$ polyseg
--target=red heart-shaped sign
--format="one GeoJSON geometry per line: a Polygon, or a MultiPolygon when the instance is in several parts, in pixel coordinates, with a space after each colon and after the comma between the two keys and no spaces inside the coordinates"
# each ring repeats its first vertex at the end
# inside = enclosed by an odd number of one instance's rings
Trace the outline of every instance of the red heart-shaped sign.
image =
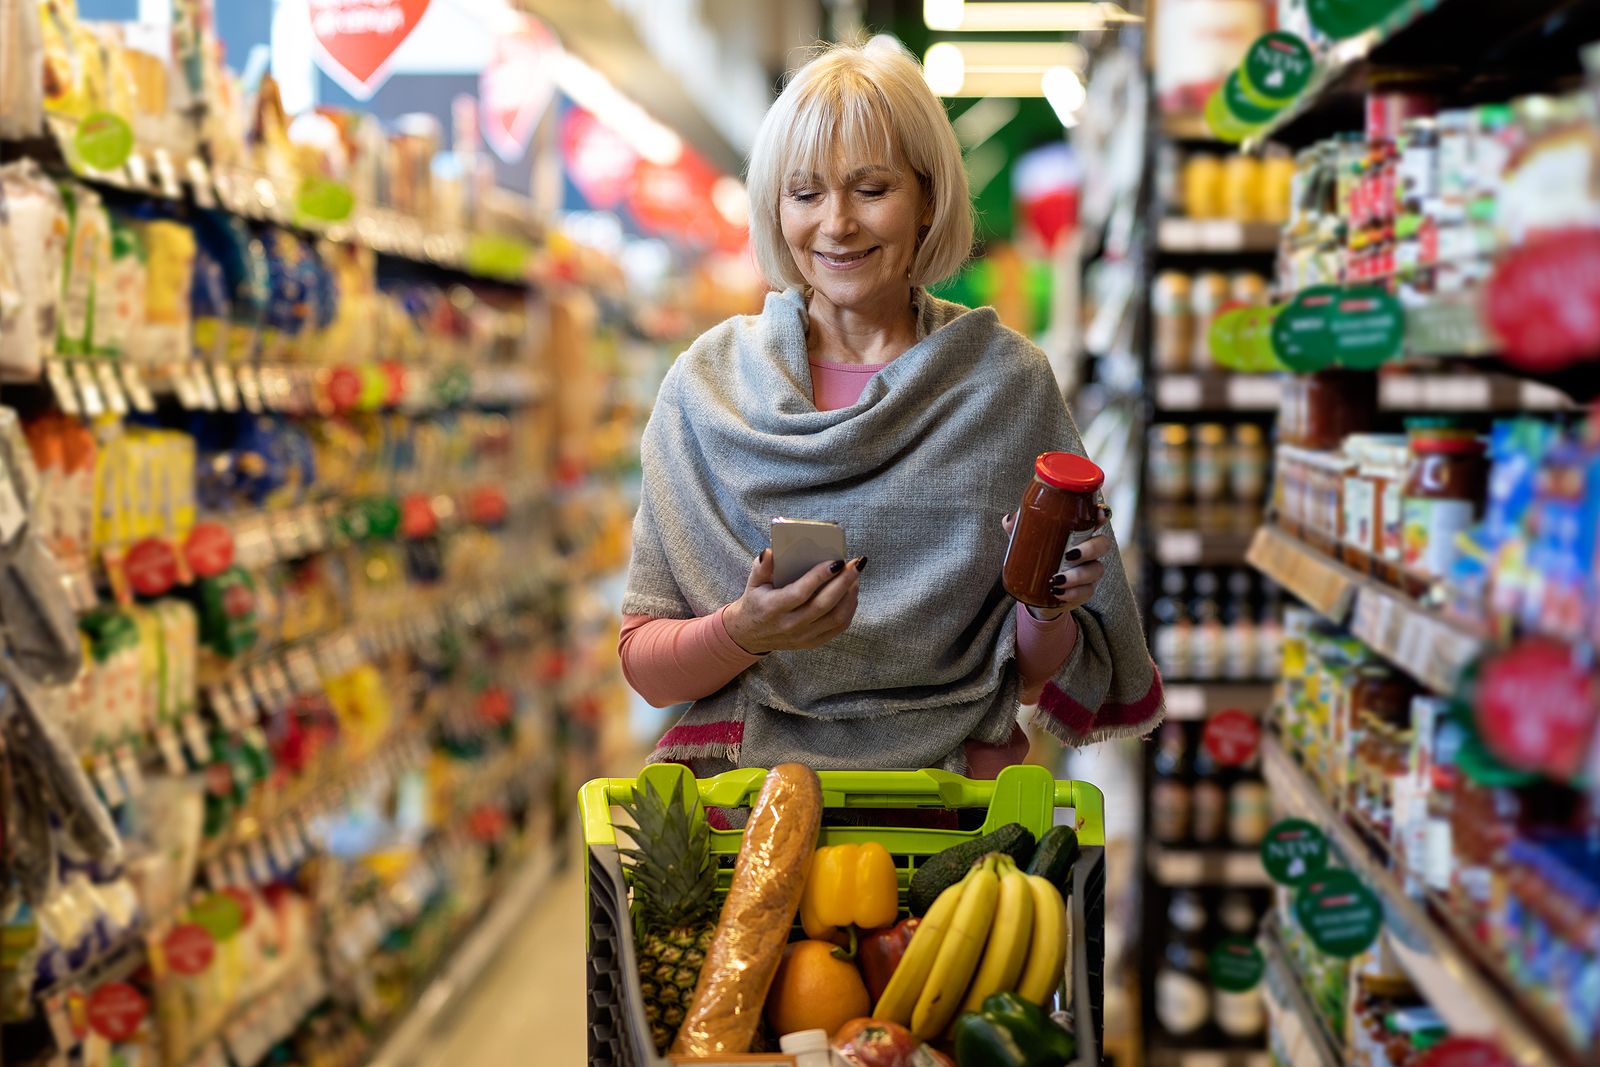
{"type": "Polygon", "coordinates": [[[430,0],[309,0],[309,15],[317,50],[318,66],[357,99],[369,99],[386,80],[388,67],[397,49],[418,25],[430,4],[430,0]]]}
{"type": "Polygon", "coordinates": [[[539,121],[555,96],[555,65],[560,45],[544,24],[529,16],[523,16],[521,28],[517,32],[496,38],[491,58],[480,76],[481,125],[484,141],[505,162],[514,162],[523,156],[539,121]]]}

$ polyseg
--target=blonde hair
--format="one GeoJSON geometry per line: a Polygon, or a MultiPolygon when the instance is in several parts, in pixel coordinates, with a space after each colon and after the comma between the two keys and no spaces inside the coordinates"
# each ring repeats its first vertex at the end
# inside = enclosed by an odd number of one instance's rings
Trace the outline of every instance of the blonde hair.
{"type": "Polygon", "coordinates": [[[956,273],[969,255],[973,238],[972,210],[961,149],[942,104],[927,85],[917,62],[893,39],[877,38],[864,44],[831,45],[798,70],[766,114],[750,154],[747,176],[752,244],[758,267],[770,285],[803,288],[805,283],[783,237],[778,211],[784,182],[796,171],[830,172],[836,150],[848,161],[885,162],[899,156],[915,173],[932,214],[911,266],[910,279],[915,286],[932,285],[956,273]]]}

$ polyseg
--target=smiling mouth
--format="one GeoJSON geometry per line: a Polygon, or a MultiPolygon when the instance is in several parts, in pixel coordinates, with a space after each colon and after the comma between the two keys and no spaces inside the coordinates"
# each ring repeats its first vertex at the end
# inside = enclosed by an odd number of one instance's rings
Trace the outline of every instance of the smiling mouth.
{"type": "Polygon", "coordinates": [[[844,254],[830,254],[815,250],[814,255],[825,265],[832,269],[843,270],[852,269],[867,258],[871,253],[877,250],[875,246],[859,252],[844,254]]]}

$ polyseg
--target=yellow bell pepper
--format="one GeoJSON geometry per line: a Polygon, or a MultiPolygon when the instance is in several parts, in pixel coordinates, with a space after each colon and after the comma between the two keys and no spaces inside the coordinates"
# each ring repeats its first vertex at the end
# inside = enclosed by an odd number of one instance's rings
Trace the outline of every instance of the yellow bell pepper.
{"type": "Polygon", "coordinates": [[[816,849],[811,858],[802,895],[800,911],[802,923],[808,938],[829,941],[839,929],[853,925],[862,929],[873,929],[892,925],[899,911],[897,873],[891,856],[881,843],[868,842],[863,844],[844,844],[816,849]]]}

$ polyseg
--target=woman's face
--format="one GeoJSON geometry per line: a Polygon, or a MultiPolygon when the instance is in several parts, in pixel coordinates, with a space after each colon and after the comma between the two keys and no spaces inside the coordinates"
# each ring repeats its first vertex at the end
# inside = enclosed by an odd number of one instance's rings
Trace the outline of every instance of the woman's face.
{"type": "Polygon", "coordinates": [[[919,230],[932,214],[918,179],[897,157],[887,162],[836,160],[830,176],[798,171],[788,177],[780,199],[780,226],[786,243],[800,272],[815,293],[841,309],[868,311],[877,305],[898,306],[908,293],[908,273],[917,249],[919,230]]]}

